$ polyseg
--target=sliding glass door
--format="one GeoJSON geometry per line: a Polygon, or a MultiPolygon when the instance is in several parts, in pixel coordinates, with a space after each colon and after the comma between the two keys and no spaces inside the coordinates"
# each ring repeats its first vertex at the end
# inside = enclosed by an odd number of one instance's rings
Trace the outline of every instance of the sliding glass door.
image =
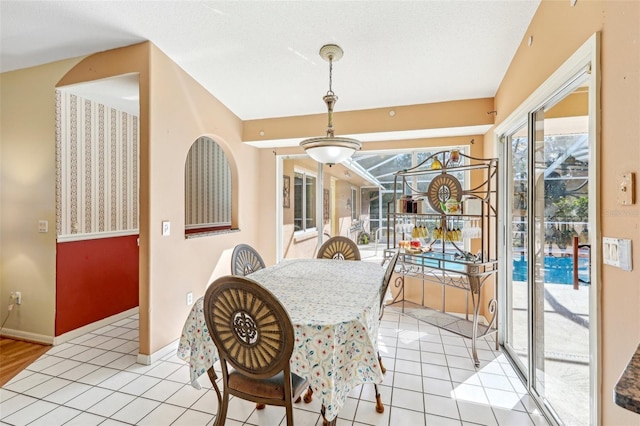
{"type": "Polygon", "coordinates": [[[590,312],[589,300],[590,270],[589,252],[591,240],[588,230],[592,228],[588,218],[589,190],[589,169],[588,116],[557,117],[562,101],[580,97],[585,105],[589,87],[581,86],[585,77],[575,83],[578,87],[555,105],[547,105],[533,114],[536,138],[535,143],[534,169],[536,178],[534,192],[535,196],[534,221],[536,227],[533,277],[534,281],[533,342],[535,376],[533,386],[536,391],[551,407],[565,424],[589,424],[590,402],[589,394],[590,312]]]}
{"type": "Polygon", "coordinates": [[[528,129],[526,123],[508,137],[510,149],[508,153],[511,165],[508,169],[510,173],[508,181],[513,182],[509,196],[511,201],[510,218],[511,232],[508,249],[511,254],[510,258],[513,272],[509,277],[509,283],[507,295],[507,312],[508,316],[507,327],[508,344],[514,357],[521,371],[528,371],[529,365],[529,343],[530,337],[528,320],[530,316],[529,300],[529,290],[527,284],[527,268],[529,256],[529,211],[528,207],[529,199],[529,148],[528,129]]]}
{"type": "Polygon", "coordinates": [[[507,177],[504,186],[508,201],[505,224],[506,260],[505,295],[506,299],[504,344],[508,353],[521,373],[527,386],[549,417],[559,424],[590,424],[592,416],[591,395],[595,369],[591,364],[595,327],[589,327],[596,307],[592,300],[590,253],[594,223],[589,213],[594,185],[588,185],[592,177],[589,114],[589,75],[586,70],[572,78],[539,107],[528,113],[522,123],[503,136],[507,177]]]}

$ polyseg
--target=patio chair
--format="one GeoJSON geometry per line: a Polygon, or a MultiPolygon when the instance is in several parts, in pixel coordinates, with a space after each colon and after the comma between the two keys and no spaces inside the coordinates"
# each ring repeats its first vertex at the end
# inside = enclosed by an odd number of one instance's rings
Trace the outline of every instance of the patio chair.
{"type": "Polygon", "coordinates": [[[265,263],[257,251],[252,247],[246,244],[238,244],[233,250],[231,262],[231,271],[233,275],[240,276],[246,276],[255,271],[265,267],[265,263]]]}
{"type": "MultiPolygon", "coordinates": [[[[397,251],[391,258],[387,266],[381,283],[380,292],[380,310],[379,321],[381,321],[384,313],[385,299],[393,273],[399,257],[399,251],[397,251]]],[[[376,399],[376,410],[379,414],[384,412],[384,406],[382,403],[381,398],[377,384],[374,383],[376,399]]],[[[383,365],[379,350],[378,352],[378,359],[381,370],[383,374],[386,373],[386,369],[383,365]]]]}
{"type": "Polygon", "coordinates": [[[328,239],[327,241],[323,243],[318,251],[317,258],[322,259],[351,260],[361,260],[360,252],[355,242],[348,238],[343,236],[336,236],[328,239]]]}
{"type": "Polygon", "coordinates": [[[294,345],[294,332],[290,318],[279,300],[269,291],[256,282],[246,277],[234,276],[224,276],[214,281],[207,289],[204,300],[204,313],[208,330],[218,350],[222,372],[223,390],[222,397],[218,387],[215,373],[212,366],[208,372],[220,404],[215,425],[221,426],[225,424],[230,395],[260,404],[285,406],[287,425],[293,425],[293,401],[309,386],[308,381],[290,372],[290,360],[294,345]]]}

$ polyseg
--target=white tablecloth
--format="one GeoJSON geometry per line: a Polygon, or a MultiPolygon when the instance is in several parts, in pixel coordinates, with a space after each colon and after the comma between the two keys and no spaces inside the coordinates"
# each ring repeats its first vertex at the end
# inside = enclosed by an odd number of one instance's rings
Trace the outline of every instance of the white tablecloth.
{"type": "MultiPolygon", "coordinates": [[[[275,294],[289,313],[294,327],[295,345],[291,360],[291,368],[294,373],[306,378],[326,409],[325,416],[327,420],[332,421],[343,406],[350,391],[356,386],[363,383],[382,383],[383,377],[377,357],[377,338],[380,308],[380,296],[379,291],[384,270],[379,264],[367,262],[314,259],[285,260],[276,265],[255,272],[248,277],[258,282],[275,294]]],[[[199,388],[197,378],[208,370],[218,359],[217,350],[207,330],[203,310],[203,297],[195,303],[185,323],[178,349],[178,356],[189,362],[192,385],[199,388]]]]}

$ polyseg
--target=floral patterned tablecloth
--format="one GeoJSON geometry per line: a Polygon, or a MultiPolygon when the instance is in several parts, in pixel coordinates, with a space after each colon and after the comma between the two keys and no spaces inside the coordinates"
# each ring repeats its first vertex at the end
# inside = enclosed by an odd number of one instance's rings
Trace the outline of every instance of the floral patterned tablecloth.
{"type": "MultiPolygon", "coordinates": [[[[295,331],[295,345],[291,360],[291,371],[306,378],[326,409],[325,416],[328,421],[333,420],[343,406],[350,391],[361,383],[382,383],[383,377],[377,357],[377,341],[380,307],[380,296],[379,292],[384,270],[380,265],[371,262],[316,259],[284,260],[278,264],[252,273],[249,277],[263,285],[278,297],[290,315],[295,331]]],[[[207,330],[203,310],[203,297],[195,303],[184,325],[177,353],[180,358],[189,362],[192,386],[200,388],[197,378],[205,373],[218,359],[217,350],[207,330]]]]}

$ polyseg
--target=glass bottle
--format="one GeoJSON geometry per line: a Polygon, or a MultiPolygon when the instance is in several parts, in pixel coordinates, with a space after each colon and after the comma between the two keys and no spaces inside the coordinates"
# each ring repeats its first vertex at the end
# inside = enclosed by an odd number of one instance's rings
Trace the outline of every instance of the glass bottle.
{"type": "Polygon", "coordinates": [[[460,157],[459,150],[455,149],[457,150],[452,150],[450,153],[450,158],[449,160],[451,164],[455,166],[456,165],[459,163],[460,159],[460,157]]]}

